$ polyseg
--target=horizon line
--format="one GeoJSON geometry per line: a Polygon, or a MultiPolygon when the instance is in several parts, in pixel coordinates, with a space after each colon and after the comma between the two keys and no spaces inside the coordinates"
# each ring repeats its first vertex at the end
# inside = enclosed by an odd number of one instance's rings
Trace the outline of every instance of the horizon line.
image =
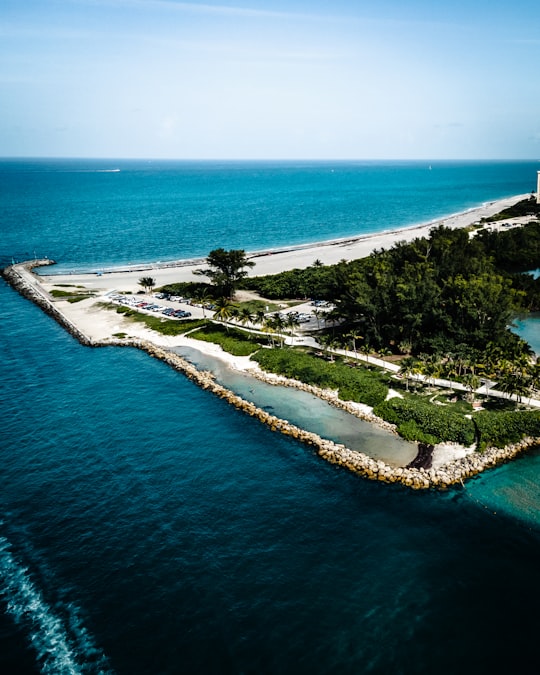
{"type": "Polygon", "coordinates": [[[494,158],[478,157],[463,157],[459,158],[443,157],[358,157],[354,158],[334,157],[321,157],[317,158],[303,157],[280,158],[262,157],[246,157],[242,158],[220,157],[164,157],[140,156],[136,157],[108,156],[62,155],[0,155],[0,161],[11,160],[81,160],[104,161],[162,161],[185,162],[379,162],[383,161],[398,162],[416,161],[421,162],[472,162],[476,161],[489,162],[540,162],[540,158],[498,157],[494,158]]]}

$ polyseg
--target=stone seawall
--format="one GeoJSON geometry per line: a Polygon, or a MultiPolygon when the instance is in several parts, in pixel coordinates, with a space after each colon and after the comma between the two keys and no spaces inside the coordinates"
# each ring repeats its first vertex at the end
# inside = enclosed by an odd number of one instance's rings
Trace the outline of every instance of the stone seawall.
{"type": "MultiPolygon", "coordinates": [[[[392,467],[363,453],[348,448],[300,428],[261,409],[216,382],[214,376],[209,372],[201,371],[177,354],[146,340],[111,338],[100,341],[93,341],[85,335],[61,312],[56,308],[50,296],[35,283],[25,278],[17,268],[12,266],[2,270],[2,275],[7,282],[22,295],[36,304],[61,325],[82,344],[88,346],[118,346],[142,349],[151,356],[162,361],[185,375],[199,386],[225,400],[236,408],[266,424],[271,430],[291,437],[314,448],[319,456],[327,461],[368,479],[388,483],[397,483],[413,489],[443,489],[456,484],[463,484],[464,480],[516,457],[529,447],[540,443],[540,439],[527,439],[502,449],[492,447],[481,453],[474,453],[435,469],[392,467]]],[[[297,387],[326,399],[331,403],[370,421],[377,421],[393,431],[393,426],[363,412],[353,405],[339,400],[336,393],[324,392],[301,382],[258,373],[257,377],[271,383],[297,387]]],[[[46,259],[25,264],[26,270],[53,263],[46,259]]]]}
{"type": "Polygon", "coordinates": [[[93,341],[87,336],[61,312],[55,306],[51,297],[39,284],[37,279],[35,283],[25,278],[19,268],[23,268],[30,274],[33,268],[56,264],[55,261],[48,259],[41,259],[5,268],[0,271],[1,276],[16,290],[24,297],[31,301],[38,306],[47,314],[52,317],[64,328],[82,344],[88,346],[94,346],[93,341]]]}

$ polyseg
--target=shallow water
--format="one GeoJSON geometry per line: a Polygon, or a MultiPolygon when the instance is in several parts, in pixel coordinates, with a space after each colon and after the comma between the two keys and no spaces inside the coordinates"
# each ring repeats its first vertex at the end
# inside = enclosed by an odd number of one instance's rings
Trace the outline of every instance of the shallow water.
{"type": "Polygon", "coordinates": [[[406,466],[417,456],[417,446],[407,442],[393,434],[330,405],[317,397],[293,388],[275,386],[258,380],[228,368],[223,361],[203,354],[195,349],[182,347],[174,350],[200,369],[212,372],[219,383],[272,414],[297,426],[344,445],[350,449],[359,451],[381,460],[392,466],[406,466]]]}

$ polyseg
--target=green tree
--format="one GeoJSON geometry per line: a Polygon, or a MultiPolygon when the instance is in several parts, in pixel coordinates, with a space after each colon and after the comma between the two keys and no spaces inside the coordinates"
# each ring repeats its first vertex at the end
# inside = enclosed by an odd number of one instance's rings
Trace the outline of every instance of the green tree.
{"type": "Polygon", "coordinates": [[[414,375],[419,374],[419,370],[417,360],[411,356],[407,356],[401,361],[399,373],[405,378],[406,384],[406,390],[409,391],[409,379],[414,375]]]}
{"type": "Polygon", "coordinates": [[[241,324],[245,326],[245,325],[250,324],[253,322],[253,316],[248,307],[244,307],[240,310],[238,318],[241,324]]]}
{"type": "Polygon", "coordinates": [[[240,281],[247,276],[248,272],[246,268],[254,267],[255,263],[247,259],[246,255],[244,250],[232,250],[226,251],[223,247],[210,252],[206,259],[206,263],[209,267],[196,269],[194,274],[208,277],[216,288],[216,294],[229,299],[233,299],[237,287],[240,281]]]}
{"type": "Polygon", "coordinates": [[[475,391],[480,387],[480,381],[479,377],[471,372],[466,374],[463,378],[463,383],[469,393],[469,400],[474,403],[475,395],[475,391]]]}
{"type": "Polygon", "coordinates": [[[291,335],[291,345],[294,341],[294,329],[300,325],[298,318],[295,313],[288,313],[286,317],[286,326],[290,329],[291,335]]]}
{"type": "Polygon", "coordinates": [[[228,298],[220,298],[215,302],[216,308],[214,314],[214,318],[224,323],[225,323],[227,331],[229,330],[227,323],[227,320],[231,318],[234,314],[235,307],[228,298]]]}
{"type": "Polygon", "coordinates": [[[138,284],[142,286],[145,290],[149,290],[150,294],[155,285],[155,279],[151,277],[143,277],[139,279],[138,284]]]}
{"type": "Polygon", "coordinates": [[[203,318],[206,318],[205,309],[206,311],[206,305],[210,297],[207,287],[202,287],[197,290],[193,297],[198,302],[202,305],[203,314],[203,318]]]}
{"type": "Polygon", "coordinates": [[[255,317],[256,322],[262,326],[264,324],[265,318],[265,312],[262,310],[257,310],[255,317]]]}

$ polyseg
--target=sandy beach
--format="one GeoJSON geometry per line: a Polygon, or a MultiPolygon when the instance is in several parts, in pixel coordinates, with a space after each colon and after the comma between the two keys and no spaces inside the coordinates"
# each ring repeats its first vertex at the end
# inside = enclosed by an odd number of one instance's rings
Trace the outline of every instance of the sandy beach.
{"type": "MultiPolygon", "coordinates": [[[[441,225],[452,228],[467,227],[483,218],[488,217],[529,196],[525,194],[494,201],[472,209],[427,223],[423,223],[402,229],[294,247],[272,251],[248,252],[248,257],[257,264],[249,271],[250,276],[268,275],[296,268],[304,268],[319,260],[328,265],[337,263],[342,260],[352,260],[365,257],[375,250],[383,248],[389,248],[398,241],[409,241],[428,234],[431,228],[441,225]]],[[[161,286],[169,283],[201,280],[193,275],[193,271],[203,265],[203,261],[180,261],[165,264],[141,265],[103,270],[102,274],[93,273],[85,274],[51,274],[42,269],[42,280],[45,286],[56,284],[80,284],[90,289],[99,290],[134,292],[141,289],[137,281],[143,276],[152,276],[156,281],[156,285],[161,286]]],[[[213,246],[209,243],[209,252],[213,246]]]]}
{"type": "MultiPolygon", "coordinates": [[[[128,321],[123,315],[103,308],[102,303],[111,301],[109,295],[114,292],[141,293],[141,288],[138,282],[141,276],[153,276],[158,287],[171,282],[194,280],[193,270],[201,266],[201,260],[194,264],[180,261],[163,267],[155,266],[147,267],[141,266],[102,273],[57,275],[44,273],[50,268],[41,267],[41,275],[29,270],[30,264],[17,264],[14,268],[27,285],[40,296],[46,305],[52,303],[56,311],[91,344],[104,344],[118,342],[117,336],[122,335],[128,340],[143,341],[165,350],[180,347],[190,347],[223,361],[231,368],[261,376],[259,365],[246,357],[237,357],[223,351],[218,345],[193,339],[186,335],[167,336],[156,333],[141,323],[128,321]],[[71,303],[61,298],[53,298],[50,292],[65,286],[73,286],[93,291],[93,296],[76,303],[71,303]]],[[[307,267],[319,258],[324,264],[334,264],[343,259],[350,260],[367,256],[376,249],[388,248],[398,241],[408,241],[427,234],[432,227],[442,225],[453,228],[466,227],[523,199],[528,195],[521,195],[497,201],[438,221],[394,231],[278,251],[249,254],[257,264],[250,272],[256,275],[271,274],[290,269],[307,267]]],[[[451,461],[470,454],[473,449],[447,444],[439,444],[433,454],[433,467],[441,467],[451,461]]],[[[203,317],[203,309],[186,306],[195,318],[203,317]]],[[[138,298],[150,300],[150,296],[142,293],[138,298]]],[[[295,343],[311,338],[298,336],[295,343]]],[[[364,411],[365,417],[370,418],[370,411],[364,411]]],[[[273,379],[266,374],[264,379],[273,379]]],[[[310,311],[309,305],[304,309],[310,311]]]]}

